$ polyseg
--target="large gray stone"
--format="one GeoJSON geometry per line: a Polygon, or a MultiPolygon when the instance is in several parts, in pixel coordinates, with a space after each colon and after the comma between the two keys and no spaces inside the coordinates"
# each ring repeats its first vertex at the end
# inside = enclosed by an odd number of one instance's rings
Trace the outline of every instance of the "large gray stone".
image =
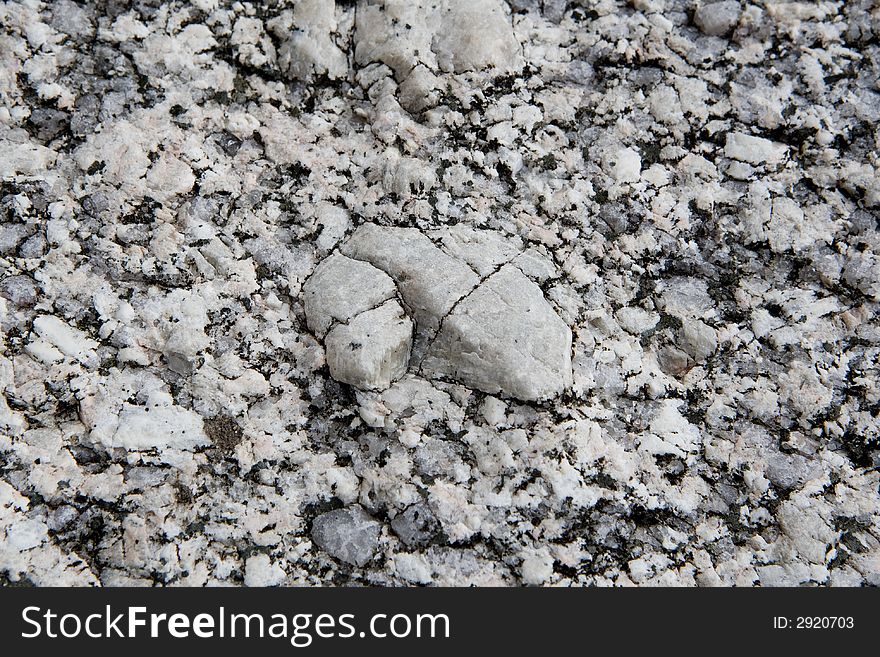
{"type": "Polygon", "coordinates": [[[335,253],[323,262],[304,286],[304,306],[309,323],[319,336],[329,328],[324,341],[328,366],[334,379],[364,389],[384,389],[411,368],[428,378],[450,380],[492,394],[500,394],[530,401],[552,398],[572,384],[571,331],[546,300],[537,284],[523,272],[523,267],[537,280],[547,279],[552,263],[548,258],[542,267],[526,266],[542,261],[534,253],[526,258],[521,243],[497,233],[463,226],[433,230],[428,235],[414,228],[385,227],[365,223],[335,253]],[[403,307],[393,297],[398,293],[403,307]]]}
{"type": "Polygon", "coordinates": [[[314,543],[333,557],[348,564],[362,567],[372,559],[378,548],[381,524],[357,504],[347,508],[334,510],[320,515],[313,521],[311,536],[314,543]]]}
{"type": "Polygon", "coordinates": [[[449,378],[491,394],[502,393],[525,400],[542,400],[558,394],[571,384],[571,331],[544,298],[541,289],[513,265],[505,265],[459,304],[445,320],[422,365],[422,372],[429,377],[449,378]]]}

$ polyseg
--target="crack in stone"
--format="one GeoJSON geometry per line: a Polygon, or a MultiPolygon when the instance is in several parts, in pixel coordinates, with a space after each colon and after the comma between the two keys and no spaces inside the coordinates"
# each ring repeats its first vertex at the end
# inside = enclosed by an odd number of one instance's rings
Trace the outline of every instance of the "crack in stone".
{"type": "MultiPolygon", "coordinates": [[[[489,273],[482,277],[476,285],[468,292],[454,303],[447,313],[440,319],[438,327],[425,349],[425,355],[429,352],[431,348],[443,329],[446,319],[455,312],[456,308],[476,291],[490,278],[499,272],[505,266],[512,263],[512,261],[523,252],[519,252],[506,261],[498,265],[489,273]]],[[[422,363],[420,362],[418,366],[418,372],[422,374],[422,363]]]]}
{"type": "MultiPolygon", "coordinates": [[[[526,400],[545,399],[569,386],[571,378],[571,330],[557,315],[543,291],[516,261],[525,253],[521,245],[493,232],[467,228],[463,232],[447,228],[451,242],[438,237],[442,229],[428,233],[416,227],[386,227],[368,223],[360,226],[330,255],[362,264],[391,281],[394,292],[368,308],[357,311],[345,320],[331,320],[324,340],[332,375],[358,387],[385,386],[406,370],[427,378],[448,379],[492,393],[500,392],[526,400]],[[349,363],[339,340],[350,340],[337,334],[340,326],[353,326],[366,313],[375,312],[393,301],[408,324],[408,345],[403,348],[401,330],[364,320],[356,329],[373,345],[349,363]],[[469,310],[460,330],[447,335],[448,318],[509,266],[510,270],[488,293],[487,302],[469,310]],[[430,357],[432,371],[427,370],[425,360],[430,357]],[[440,346],[440,339],[453,342],[440,346]],[[387,372],[398,372],[388,380],[387,372]],[[401,355],[406,365],[400,370],[401,355]]],[[[335,291],[334,304],[346,308],[345,293],[368,293],[370,282],[350,280],[346,290],[345,276],[370,273],[341,269],[335,273],[344,279],[334,282],[332,275],[316,283],[335,291]]],[[[391,321],[391,316],[384,312],[381,322],[391,321]]]]}

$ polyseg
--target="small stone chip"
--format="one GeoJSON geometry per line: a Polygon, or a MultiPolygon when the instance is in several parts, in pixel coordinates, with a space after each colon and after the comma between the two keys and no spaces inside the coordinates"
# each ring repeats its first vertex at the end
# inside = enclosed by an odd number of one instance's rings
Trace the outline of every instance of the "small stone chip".
{"type": "Polygon", "coordinates": [[[724,153],[727,157],[754,165],[772,165],[779,164],[785,157],[789,148],[784,144],[771,141],[767,139],[737,132],[727,133],[724,153]]]}
{"type": "Polygon", "coordinates": [[[741,6],[739,0],[725,0],[700,6],[695,12],[694,21],[703,33],[710,36],[725,36],[737,25],[741,11],[741,6]]]}
{"type": "Polygon", "coordinates": [[[358,504],[344,509],[339,509],[319,515],[313,522],[311,534],[314,543],[333,557],[348,564],[362,567],[372,559],[378,548],[381,524],[371,516],[358,504]]]}

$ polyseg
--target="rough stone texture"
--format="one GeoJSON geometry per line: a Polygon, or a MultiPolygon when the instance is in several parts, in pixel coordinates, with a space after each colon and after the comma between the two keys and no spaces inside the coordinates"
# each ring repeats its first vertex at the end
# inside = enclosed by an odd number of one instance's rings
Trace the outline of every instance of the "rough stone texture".
{"type": "Polygon", "coordinates": [[[378,550],[381,524],[372,517],[358,504],[347,508],[331,511],[317,516],[313,521],[311,533],[312,540],[322,549],[335,558],[348,564],[361,567],[367,564],[378,550]]]}
{"type": "Polygon", "coordinates": [[[0,1],[0,585],[208,586],[253,585],[831,586],[880,584],[880,253],[879,121],[880,19],[872,0],[722,3],[703,0],[284,1],[182,0],[0,1]],[[358,389],[332,378],[325,341],[310,327],[304,285],[365,224],[413,231],[427,267],[401,259],[394,298],[412,321],[441,315],[507,262],[524,273],[571,332],[571,385],[559,396],[533,403],[418,373],[434,333],[414,325],[409,369],[383,390],[358,389]],[[311,521],[324,510],[359,505],[382,526],[370,560],[360,567],[341,562],[311,540],[311,521]],[[418,306],[403,303],[404,274],[422,271],[412,290],[447,292],[418,306]]]}
{"type": "Polygon", "coordinates": [[[0,283],[0,296],[11,302],[14,306],[23,307],[31,307],[35,305],[38,299],[37,292],[38,292],[36,283],[30,278],[24,275],[15,275],[3,279],[0,283]]]}
{"type": "Polygon", "coordinates": [[[459,73],[490,68],[505,72],[517,70],[522,66],[520,53],[521,49],[511,29],[506,7],[500,0],[445,0],[441,5],[440,14],[432,46],[442,71],[459,73]]]}

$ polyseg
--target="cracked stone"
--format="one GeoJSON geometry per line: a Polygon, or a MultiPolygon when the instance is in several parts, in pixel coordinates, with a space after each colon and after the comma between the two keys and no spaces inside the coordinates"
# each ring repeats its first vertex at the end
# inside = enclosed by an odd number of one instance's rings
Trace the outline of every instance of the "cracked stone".
{"type": "Polygon", "coordinates": [[[446,254],[421,232],[412,228],[388,228],[366,223],[357,229],[342,249],[343,253],[352,258],[366,261],[383,270],[393,278],[416,322],[423,327],[436,329],[442,317],[446,315],[456,302],[474,289],[479,282],[477,274],[463,262],[446,254]]]}
{"type": "Polygon", "coordinates": [[[523,255],[521,242],[493,232],[462,226],[433,230],[426,234],[414,228],[397,228],[366,224],[359,227],[338,252],[321,263],[303,288],[304,306],[309,324],[320,335],[334,320],[348,322],[331,329],[325,340],[328,366],[334,379],[364,389],[385,389],[406,371],[408,362],[426,378],[451,380],[491,394],[500,394],[531,401],[552,398],[572,384],[571,330],[545,299],[542,291],[514,262],[530,263],[523,255]],[[405,307],[414,320],[416,332],[397,301],[390,301],[373,311],[365,309],[395,295],[394,282],[405,307]]]}
{"type": "Polygon", "coordinates": [[[464,262],[472,268],[481,276],[487,276],[496,270],[499,266],[508,262],[521,253],[521,243],[514,243],[498,233],[474,229],[467,226],[460,225],[444,229],[430,232],[448,254],[464,262]]]}
{"type": "Polygon", "coordinates": [[[337,253],[330,256],[320,263],[303,287],[303,303],[309,327],[319,337],[324,337],[335,322],[347,322],[358,314],[376,307],[395,296],[396,288],[394,282],[387,274],[366,262],[349,258],[337,253]]]}
{"type": "Polygon", "coordinates": [[[331,375],[335,380],[364,389],[385,389],[406,372],[412,344],[413,324],[397,301],[391,300],[376,308],[359,314],[347,324],[339,324],[328,333],[325,340],[326,356],[331,375]]]}
{"type": "Polygon", "coordinates": [[[448,86],[445,78],[448,74],[482,70],[495,74],[515,72],[523,67],[522,48],[513,31],[509,10],[501,0],[389,0],[377,0],[360,4],[356,17],[354,58],[357,63],[365,67],[372,63],[382,63],[390,68],[399,87],[399,98],[402,105],[412,112],[418,112],[437,103],[440,97],[439,91],[448,86]]]}
{"type": "Polygon", "coordinates": [[[422,365],[422,372],[433,377],[450,378],[487,393],[501,393],[525,400],[542,400],[558,394],[571,384],[571,331],[544,298],[541,289],[513,265],[505,265],[458,305],[445,320],[422,365]]]}
{"type": "Polygon", "coordinates": [[[343,509],[339,509],[322,514],[314,519],[311,533],[312,539],[319,547],[335,558],[351,565],[362,567],[372,559],[378,548],[381,524],[358,505],[343,509]]]}

